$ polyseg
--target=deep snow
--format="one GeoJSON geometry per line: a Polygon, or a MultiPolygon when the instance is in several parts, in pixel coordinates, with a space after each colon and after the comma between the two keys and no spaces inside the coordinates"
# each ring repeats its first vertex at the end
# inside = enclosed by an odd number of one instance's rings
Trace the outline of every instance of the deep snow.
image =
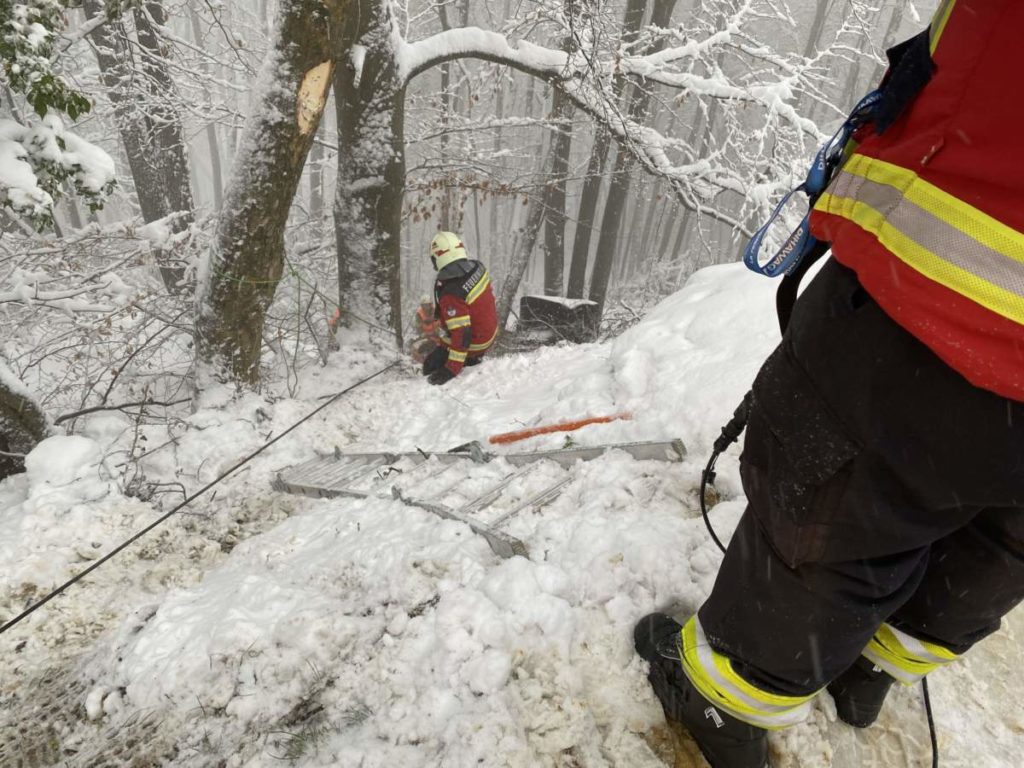
{"type": "MultiPolygon", "coordinates": [[[[711,587],[719,559],[696,510],[696,488],[711,443],[777,340],[771,284],[731,264],[703,270],[623,336],[608,344],[554,347],[490,360],[443,388],[432,388],[405,368],[367,384],[267,452],[200,502],[0,639],[0,765],[140,764],[278,766],[285,759],[302,766],[661,766],[666,755],[662,715],[632,649],[631,630],[637,618],[654,609],[693,610],[711,587]],[[275,470],[313,457],[316,450],[440,450],[510,429],[625,411],[635,419],[589,427],[571,435],[578,445],[681,438],[691,453],[684,463],[638,462],[618,452],[584,465],[560,498],[537,514],[524,513],[505,528],[528,544],[532,557],[501,561],[466,527],[386,499],[314,501],[272,492],[269,483],[275,470]]],[[[77,435],[45,441],[29,458],[27,474],[0,484],[0,616],[8,616],[159,515],[154,506],[122,495],[109,476],[129,435],[120,416],[97,415],[77,435]]],[[[315,407],[316,397],[340,389],[388,363],[378,353],[347,348],[303,381],[299,399],[271,401],[253,395],[189,416],[183,426],[142,430],[154,453],[142,461],[148,477],[194,490],[315,407]]],[[[1020,611],[963,663],[932,676],[943,766],[1016,766],[1024,743],[1024,720],[1014,699],[1021,680],[1020,611]]],[[[822,695],[807,723],[772,738],[777,767],[925,766],[931,761],[917,689],[898,690],[876,728],[858,733],[836,722],[831,700],[822,695]]],[[[729,534],[743,508],[734,448],[720,463],[719,489],[726,498],[712,513],[720,536],[729,534]]],[[[505,450],[560,448],[566,435],[538,437],[505,450]]]]}

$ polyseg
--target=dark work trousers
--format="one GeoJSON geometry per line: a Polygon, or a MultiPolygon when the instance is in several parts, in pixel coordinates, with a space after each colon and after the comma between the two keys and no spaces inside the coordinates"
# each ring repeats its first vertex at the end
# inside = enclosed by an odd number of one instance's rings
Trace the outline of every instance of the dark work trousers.
{"type": "Polygon", "coordinates": [[[446,365],[448,358],[448,348],[443,346],[438,345],[428,354],[424,360],[422,371],[424,376],[428,376],[446,365]]]}
{"type": "Polygon", "coordinates": [[[1024,597],[1024,406],[973,386],[887,317],[861,288],[853,272],[830,260],[799,299],[786,337],[758,374],[740,466],[749,505],[729,546],[712,593],[698,613],[710,646],[731,659],[738,674],[766,691],[801,697],[822,688],[856,660],[882,622],[958,654],[999,627],[1000,619],[1024,597]]]}
{"type": "MultiPolygon", "coordinates": [[[[448,348],[444,346],[435,346],[435,348],[428,354],[424,360],[422,371],[423,375],[428,376],[432,373],[444,367],[448,360],[448,348]]],[[[482,355],[468,357],[464,363],[464,367],[471,367],[479,364],[483,359],[482,355]]]]}

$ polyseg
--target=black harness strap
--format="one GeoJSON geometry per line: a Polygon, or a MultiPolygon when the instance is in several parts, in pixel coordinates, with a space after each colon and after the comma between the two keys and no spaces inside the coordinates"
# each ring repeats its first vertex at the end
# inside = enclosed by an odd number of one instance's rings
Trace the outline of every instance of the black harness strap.
{"type": "Polygon", "coordinates": [[[785,275],[777,291],[776,298],[776,309],[781,333],[784,335],[791,319],[793,310],[797,299],[800,283],[812,265],[816,263],[831,247],[831,243],[818,241],[815,245],[804,257],[795,269],[785,275]]]}

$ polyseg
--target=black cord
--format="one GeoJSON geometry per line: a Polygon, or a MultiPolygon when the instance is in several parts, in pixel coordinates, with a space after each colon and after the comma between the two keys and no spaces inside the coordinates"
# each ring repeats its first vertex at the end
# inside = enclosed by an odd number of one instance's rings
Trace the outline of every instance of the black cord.
{"type": "Polygon", "coordinates": [[[939,764],[939,752],[937,740],[937,733],[934,720],[927,677],[922,678],[921,684],[925,709],[929,730],[932,754],[932,768],[938,768],[939,764]]]}
{"type": "Polygon", "coordinates": [[[724,555],[726,548],[716,534],[711,524],[706,503],[707,486],[713,484],[716,476],[714,469],[720,455],[725,452],[731,444],[737,441],[745,429],[752,398],[752,392],[748,392],[741,403],[734,412],[733,416],[722,430],[720,435],[713,444],[713,453],[701,475],[700,496],[700,506],[703,518],[708,531],[713,541],[724,555]]]}
{"type": "Polygon", "coordinates": [[[714,482],[715,474],[714,468],[720,453],[715,450],[702,474],[700,489],[700,507],[705,525],[712,539],[724,555],[727,550],[716,534],[711,523],[706,502],[707,487],[714,482]]]}
{"type": "Polygon", "coordinates": [[[12,619],[0,626],[0,635],[10,629],[54,598],[110,560],[122,551],[154,529],[240,468],[313,417],[331,405],[344,395],[384,373],[397,365],[400,361],[396,360],[384,368],[363,379],[335,395],[327,402],[317,408],[277,436],[263,445],[151,524],[137,533],[83,571],[70,579],[12,619]]]}

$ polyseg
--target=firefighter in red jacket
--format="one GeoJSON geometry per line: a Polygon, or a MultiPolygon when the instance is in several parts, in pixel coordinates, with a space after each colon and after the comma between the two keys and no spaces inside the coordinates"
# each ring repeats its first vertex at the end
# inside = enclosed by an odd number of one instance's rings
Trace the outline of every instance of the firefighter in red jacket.
{"type": "Polygon", "coordinates": [[[440,344],[424,359],[423,372],[431,384],[443,385],[458,375],[464,367],[479,364],[497,337],[497,313],[494,295],[488,271],[481,262],[469,259],[463,242],[458,235],[448,232],[439,232],[431,243],[430,252],[433,265],[437,272],[434,303],[436,316],[444,326],[440,344]]]}
{"type": "Polygon", "coordinates": [[[910,684],[961,657],[1024,598],[1024,152],[1017,127],[1024,124],[1024,101],[1019,97],[1019,32],[1024,26],[1024,4],[1016,0],[943,0],[926,32],[890,51],[891,64],[873,120],[855,135],[856,146],[817,201],[810,221],[814,237],[832,244],[832,257],[798,300],[785,336],[755,380],[740,468],[749,506],[734,533],[709,599],[682,624],[661,613],[645,617],[635,628],[636,649],[650,664],[649,679],[668,716],[685,724],[714,768],[762,768],[768,764],[766,731],[802,721],[819,691],[828,690],[843,721],[862,728],[876,720],[892,682],[910,684]]]}

